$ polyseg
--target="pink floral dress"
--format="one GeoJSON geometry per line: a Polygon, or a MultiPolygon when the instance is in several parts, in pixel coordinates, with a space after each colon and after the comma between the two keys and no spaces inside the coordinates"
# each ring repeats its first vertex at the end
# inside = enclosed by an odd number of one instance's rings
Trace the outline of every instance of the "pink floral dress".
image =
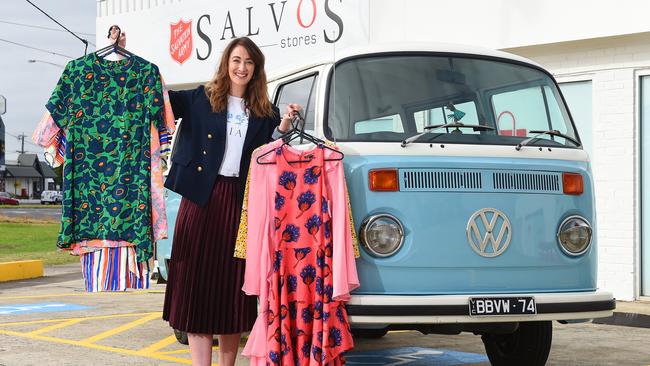
{"type": "Polygon", "coordinates": [[[276,149],[278,177],[274,191],[273,245],[270,249],[272,261],[267,317],[268,365],[340,365],[344,363],[342,353],[353,348],[353,342],[343,301],[334,300],[332,265],[333,252],[330,201],[325,195],[324,152],[322,148],[317,147],[309,151],[299,151],[281,147],[276,149]],[[299,160],[310,160],[306,162],[294,163],[299,160]]]}

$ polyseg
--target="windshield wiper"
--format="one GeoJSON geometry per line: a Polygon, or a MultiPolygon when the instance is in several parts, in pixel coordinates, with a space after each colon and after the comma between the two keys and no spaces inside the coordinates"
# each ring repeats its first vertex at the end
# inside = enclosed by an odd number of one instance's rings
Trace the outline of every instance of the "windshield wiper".
{"type": "Polygon", "coordinates": [[[410,137],[402,141],[401,147],[404,147],[408,144],[417,140],[417,139],[433,130],[443,128],[456,128],[456,130],[447,133],[463,133],[458,128],[472,128],[476,131],[495,130],[495,128],[486,125],[482,125],[464,124],[458,121],[454,122],[443,124],[428,126],[424,127],[424,131],[423,132],[410,137]]]}
{"type": "Polygon", "coordinates": [[[573,143],[577,146],[582,146],[581,143],[572,137],[562,133],[557,130],[532,130],[529,132],[537,134],[519,143],[515,147],[518,152],[522,147],[527,145],[532,142],[540,139],[540,136],[547,135],[556,136],[561,137],[573,143]]]}

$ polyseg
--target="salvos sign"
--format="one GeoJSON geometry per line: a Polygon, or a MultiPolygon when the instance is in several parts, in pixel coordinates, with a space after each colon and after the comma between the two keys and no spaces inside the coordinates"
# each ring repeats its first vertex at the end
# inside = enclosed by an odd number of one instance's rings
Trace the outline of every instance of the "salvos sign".
{"type": "MultiPolygon", "coordinates": [[[[111,24],[119,24],[128,35],[127,49],[157,64],[168,84],[182,84],[203,82],[211,78],[223,50],[231,39],[243,36],[249,37],[260,46],[267,58],[267,72],[281,67],[315,62],[322,58],[331,60],[335,49],[368,43],[368,0],[279,0],[253,1],[237,0],[223,1],[201,0],[184,0],[128,13],[97,18],[97,34],[104,34],[111,24]]],[[[98,47],[106,42],[103,38],[98,40],[98,47]]]]}

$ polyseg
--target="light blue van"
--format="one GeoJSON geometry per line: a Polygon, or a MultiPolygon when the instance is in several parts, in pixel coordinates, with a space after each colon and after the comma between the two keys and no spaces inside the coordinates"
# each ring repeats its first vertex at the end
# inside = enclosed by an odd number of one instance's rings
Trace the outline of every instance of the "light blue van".
{"type": "MultiPolygon", "coordinates": [[[[492,365],[544,365],[550,351],[553,320],[568,324],[611,315],[615,305],[612,295],[597,288],[597,247],[593,181],[588,154],[582,149],[578,132],[557,84],[549,72],[533,62],[510,54],[471,47],[434,44],[376,46],[344,53],[336,60],[295,69],[269,79],[269,93],[282,110],[286,103],[299,103],[305,108],[307,131],[336,143],[345,154],[344,162],[356,229],[362,248],[357,264],[361,285],[347,306],[356,334],[380,337],[388,330],[413,329],[428,333],[455,334],[468,331],[481,336],[492,365]]],[[[158,262],[164,278],[171,250],[171,239],[158,243],[158,262]]],[[[170,191],[168,199],[169,220],[173,223],[180,198],[170,191]]]]}

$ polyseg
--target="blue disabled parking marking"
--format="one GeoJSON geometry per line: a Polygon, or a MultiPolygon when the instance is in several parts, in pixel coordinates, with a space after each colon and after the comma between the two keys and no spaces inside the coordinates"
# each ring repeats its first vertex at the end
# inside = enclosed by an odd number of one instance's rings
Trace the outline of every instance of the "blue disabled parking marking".
{"type": "Polygon", "coordinates": [[[23,304],[0,305],[0,315],[27,314],[31,313],[52,312],[80,310],[92,309],[94,307],[73,304],[69,304],[57,302],[51,302],[49,303],[23,304]]]}
{"type": "Polygon", "coordinates": [[[434,349],[414,347],[406,347],[404,348],[398,348],[373,351],[348,353],[346,356],[346,365],[351,366],[383,365],[386,366],[448,366],[461,365],[475,363],[488,362],[487,356],[479,354],[453,351],[444,349],[434,349]]]}

